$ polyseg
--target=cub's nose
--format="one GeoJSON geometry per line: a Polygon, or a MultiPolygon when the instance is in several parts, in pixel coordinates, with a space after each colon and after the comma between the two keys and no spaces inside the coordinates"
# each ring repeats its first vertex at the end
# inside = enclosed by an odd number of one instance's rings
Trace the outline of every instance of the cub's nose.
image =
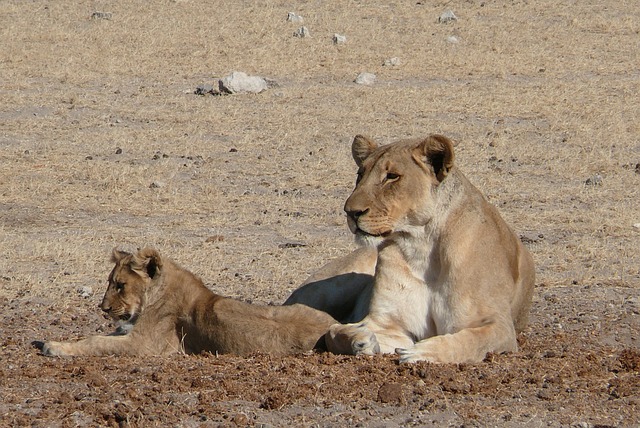
{"type": "Polygon", "coordinates": [[[109,306],[106,302],[102,302],[99,306],[100,309],[105,312],[109,312],[111,309],[110,304],[109,306]]]}

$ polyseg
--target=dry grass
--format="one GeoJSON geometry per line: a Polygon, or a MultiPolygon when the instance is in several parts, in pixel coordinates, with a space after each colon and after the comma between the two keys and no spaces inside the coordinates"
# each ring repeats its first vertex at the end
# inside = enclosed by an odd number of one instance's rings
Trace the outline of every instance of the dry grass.
{"type": "Polygon", "coordinates": [[[282,3],[176,1],[152,2],[39,2],[3,1],[1,5],[0,174],[0,295],[12,300],[26,294],[54,299],[74,297],[77,286],[92,285],[96,293],[91,302],[79,301],[91,308],[99,298],[109,268],[108,255],[113,245],[129,249],[151,244],[201,275],[216,291],[257,301],[282,301],[311,270],[352,247],[340,210],[356,175],[348,153],[351,137],[362,132],[384,141],[439,131],[458,139],[458,162],[518,231],[544,237],[529,245],[537,261],[539,284],[613,284],[640,287],[639,231],[631,226],[639,221],[640,147],[638,118],[640,77],[634,52],[640,26],[640,7],[635,2],[560,4],[554,1],[526,2],[307,2],[297,8],[313,37],[299,40],[291,35],[298,26],[284,20],[292,5],[282,3]],[[191,93],[199,83],[208,83],[235,70],[266,76],[280,85],[258,96],[198,97],[191,93]],[[376,72],[378,80],[372,88],[351,83],[360,71],[376,72]],[[447,8],[453,9],[460,21],[447,25],[437,24],[437,16],[447,8]],[[599,172],[603,177],[602,186],[585,186],[585,180],[599,172]],[[334,33],[347,35],[347,44],[336,46],[330,42],[334,33]],[[90,19],[94,11],[112,12],[112,20],[90,19]],[[396,56],[402,61],[400,67],[383,67],[383,60],[396,56]],[[307,246],[283,249],[279,243],[303,241],[307,246]],[[214,234],[225,237],[222,242],[205,242],[214,234]],[[446,41],[452,34],[460,40],[456,45],[446,41]]]}

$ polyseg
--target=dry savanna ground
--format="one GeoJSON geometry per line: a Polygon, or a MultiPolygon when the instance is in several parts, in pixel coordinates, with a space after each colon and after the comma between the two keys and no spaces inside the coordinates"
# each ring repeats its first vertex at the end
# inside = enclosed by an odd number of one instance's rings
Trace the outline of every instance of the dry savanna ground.
{"type": "Polygon", "coordinates": [[[570,426],[638,426],[640,422],[640,53],[640,3],[633,1],[278,1],[250,2],[183,0],[146,2],[5,0],[0,3],[0,426],[6,426],[570,426]],[[510,355],[494,355],[475,365],[398,365],[393,357],[362,358],[319,354],[292,357],[178,356],[171,358],[46,358],[30,345],[33,340],[67,340],[110,331],[97,306],[105,288],[111,248],[130,250],[149,245],[194,271],[216,292],[262,304],[281,303],[314,269],[354,248],[341,209],[356,177],[349,144],[358,132],[385,142],[437,132],[455,138],[458,164],[521,236],[536,260],[537,277],[531,325],[520,337],[520,350],[510,355]],[[274,83],[262,94],[195,96],[198,85],[210,85],[235,70],[267,78],[274,83]],[[375,84],[368,86],[353,83],[359,72],[375,73],[375,84]],[[437,20],[446,9],[459,18],[447,24],[437,20]],[[309,29],[310,38],[292,37],[301,24],[309,29]],[[288,11],[302,15],[304,24],[287,22],[288,11]],[[346,43],[333,44],[335,33],[346,36],[346,43]],[[398,65],[382,65],[389,58],[399,58],[398,65]]]}

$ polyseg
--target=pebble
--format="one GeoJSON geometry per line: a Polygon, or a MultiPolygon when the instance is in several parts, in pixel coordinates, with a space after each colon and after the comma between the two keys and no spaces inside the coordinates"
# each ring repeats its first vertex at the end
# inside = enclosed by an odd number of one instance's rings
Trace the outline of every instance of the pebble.
{"type": "Polygon", "coordinates": [[[400,59],[397,57],[393,57],[388,59],[383,62],[383,66],[396,66],[400,65],[400,59]]]}
{"type": "Polygon", "coordinates": [[[303,17],[293,12],[288,12],[287,21],[297,23],[301,23],[304,21],[303,17]]]}
{"type": "Polygon", "coordinates": [[[90,298],[93,293],[93,291],[91,287],[89,286],[82,286],[84,287],[80,287],[77,291],[80,296],[84,298],[90,298]]]}
{"type": "Polygon", "coordinates": [[[363,72],[358,75],[355,80],[355,83],[363,85],[372,85],[375,83],[376,75],[372,73],[363,72]]]}
{"type": "Polygon", "coordinates": [[[457,44],[459,41],[459,39],[455,36],[450,36],[446,39],[448,43],[453,44],[457,44]]]}
{"type": "Polygon", "coordinates": [[[345,44],[347,39],[346,36],[335,33],[333,37],[333,43],[336,44],[345,44]]]}
{"type": "Polygon", "coordinates": [[[243,72],[234,71],[233,73],[225,77],[219,81],[219,86],[221,93],[233,94],[244,93],[259,93],[265,91],[268,87],[267,81],[263,78],[258,76],[250,76],[243,72]]]}
{"type": "Polygon", "coordinates": [[[158,181],[153,181],[149,186],[149,188],[155,189],[164,187],[165,186],[164,182],[158,181]]]}
{"type": "Polygon", "coordinates": [[[446,10],[439,16],[438,21],[440,23],[448,23],[452,22],[457,21],[457,17],[452,10],[446,10]]]}
{"type": "Polygon", "coordinates": [[[597,186],[603,185],[602,184],[603,178],[600,174],[596,174],[593,176],[588,178],[585,182],[586,185],[597,186]]]}
{"type": "Polygon", "coordinates": [[[306,26],[303,26],[301,27],[293,33],[293,36],[296,37],[303,38],[310,37],[310,33],[306,26]]]}
{"type": "Polygon", "coordinates": [[[97,12],[93,12],[91,16],[91,19],[96,19],[111,20],[112,18],[112,13],[110,12],[101,12],[95,11],[97,12]]]}

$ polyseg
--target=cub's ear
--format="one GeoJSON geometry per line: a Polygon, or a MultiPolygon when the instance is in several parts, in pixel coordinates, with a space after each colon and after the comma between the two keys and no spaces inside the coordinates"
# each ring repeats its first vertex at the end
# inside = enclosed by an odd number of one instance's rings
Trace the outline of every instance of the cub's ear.
{"type": "Polygon", "coordinates": [[[111,260],[113,263],[117,263],[124,258],[128,256],[131,256],[131,254],[123,251],[118,250],[115,246],[112,251],[111,260]]]}
{"type": "Polygon", "coordinates": [[[158,275],[162,267],[162,260],[158,251],[152,248],[143,248],[134,255],[131,262],[131,266],[132,270],[147,276],[152,279],[158,275]]]}
{"type": "Polygon", "coordinates": [[[441,135],[434,134],[428,137],[420,143],[414,156],[418,156],[421,161],[426,163],[432,167],[437,179],[441,182],[447,176],[454,164],[454,156],[453,141],[446,137],[441,135]]]}
{"type": "Polygon", "coordinates": [[[358,167],[362,167],[364,161],[378,146],[374,141],[367,137],[361,135],[357,135],[354,139],[352,145],[352,156],[354,160],[358,167]]]}

